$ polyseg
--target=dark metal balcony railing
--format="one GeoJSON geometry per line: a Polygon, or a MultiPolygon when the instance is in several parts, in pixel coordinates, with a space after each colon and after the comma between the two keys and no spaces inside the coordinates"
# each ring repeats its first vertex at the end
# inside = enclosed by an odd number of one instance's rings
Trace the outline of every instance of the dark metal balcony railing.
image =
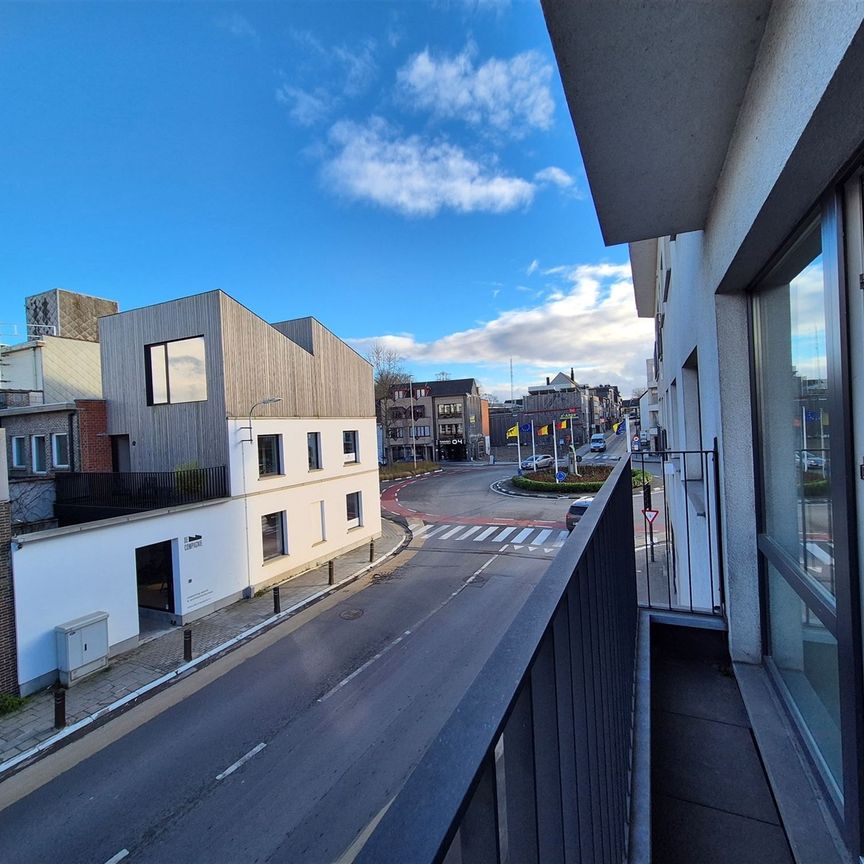
{"type": "Polygon", "coordinates": [[[83,507],[128,512],[143,511],[199,502],[228,496],[226,466],[208,468],[194,468],[165,472],[72,472],[56,475],[56,507],[83,507]]]}
{"type": "Polygon", "coordinates": [[[403,864],[409,862],[548,864],[563,862],[621,862],[627,854],[637,615],[630,462],[622,459],[528,599],[481,672],[388,809],[356,859],[363,864],[403,864]]]}

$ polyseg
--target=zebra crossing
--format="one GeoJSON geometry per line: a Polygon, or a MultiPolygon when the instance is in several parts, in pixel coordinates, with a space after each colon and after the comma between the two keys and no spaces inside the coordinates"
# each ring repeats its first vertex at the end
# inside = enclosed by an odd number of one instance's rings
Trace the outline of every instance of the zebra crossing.
{"type": "Polygon", "coordinates": [[[414,538],[431,539],[442,541],[483,543],[493,546],[507,545],[516,549],[527,547],[532,551],[542,551],[548,554],[561,547],[568,536],[568,531],[539,526],[530,526],[526,527],[493,525],[492,526],[437,523],[429,523],[413,532],[414,538]]]}

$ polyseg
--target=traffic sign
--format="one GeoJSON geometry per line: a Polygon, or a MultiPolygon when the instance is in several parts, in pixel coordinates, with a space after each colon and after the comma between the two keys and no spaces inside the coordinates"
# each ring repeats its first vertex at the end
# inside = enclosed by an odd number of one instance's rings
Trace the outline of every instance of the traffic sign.
{"type": "Polygon", "coordinates": [[[576,463],[580,463],[583,461],[583,457],[582,456],[577,454],[574,458],[576,463]]]}
{"type": "Polygon", "coordinates": [[[555,476],[556,476],[556,480],[557,482],[561,482],[565,480],[566,479],[566,475],[563,471],[558,471],[555,476]]]}
{"type": "Polygon", "coordinates": [[[656,518],[659,514],[659,511],[654,509],[649,509],[645,508],[647,509],[642,509],[642,513],[649,523],[649,524],[653,524],[656,518]]]}

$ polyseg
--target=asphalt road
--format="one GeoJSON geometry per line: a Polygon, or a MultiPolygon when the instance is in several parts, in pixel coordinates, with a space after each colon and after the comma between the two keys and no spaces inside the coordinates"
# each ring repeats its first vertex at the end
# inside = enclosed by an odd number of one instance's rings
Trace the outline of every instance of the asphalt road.
{"type": "Polygon", "coordinates": [[[86,737],[0,784],[0,862],[225,862],[350,862],[368,827],[388,804],[473,679],[554,554],[563,514],[561,501],[505,498],[488,490],[497,469],[475,468],[415,482],[405,499],[456,521],[457,534],[445,539],[419,537],[392,567],[338,594],[86,737]],[[507,542],[495,542],[500,525],[481,541],[476,538],[496,520],[519,521],[507,542]],[[545,544],[511,542],[530,525],[534,538],[547,531],[545,544]]]}

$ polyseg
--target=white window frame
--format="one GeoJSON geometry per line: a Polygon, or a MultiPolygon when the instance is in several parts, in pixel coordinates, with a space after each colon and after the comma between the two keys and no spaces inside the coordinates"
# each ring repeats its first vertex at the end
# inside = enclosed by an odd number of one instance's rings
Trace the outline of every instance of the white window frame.
{"type": "Polygon", "coordinates": [[[346,494],[346,518],[348,530],[362,526],[363,522],[362,495],[361,491],[356,491],[346,494]],[[348,508],[348,499],[353,496],[356,496],[357,504],[357,516],[354,518],[347,518],[348,508]]]}
{"type": "Polygon", "coordinates": [[[343,460],[345,464],[355,463],[359,462],[359,430],[343,430],[343,460]],[[345,450],[345,446],[349,446],[346,438],[347,434],[353,436],[353,451],[349,452],[345,450]]]}
{"type": "Polygon", "coordinates": [[[47,455],[46,449],[47,447],[47,437],[45,434],[31,435],[31,461],[32,469],[34,474],[48,474],[47,455]],[[43,461],[43,467],[40,471],[37,467],[37,454],[41,453],[43,461]],[[37,445],[37,439],[41,439],[41,447],[37,445]]]}
{"type": "Polygon", "coordinates": [[[12,436],[11,440],[12,468],[22,469],[26,469],[27,465],[26,440],[26,436],[20,435],[18,436],[12,436]],[[16,452],[16,442],[20,442],[20,454],[16,452]]]}
{"type": "Polygon", "coordinates": [[[274,513],[266,514],[262,514],[262,561],[264,565],[289,555],[288,545],[287,528],[287,516],[286,511],[275,511],[274,513]],[[274,555],[267,557],[264,552],[263,533],[263,521],[266,517],[277,515],[280,517],[280,525],[277,534],[280,543],[281,551],[274,555]]]}
{"type": "Polygon", "coordinates": [[[69,439],[69,435],[66,431],[62,433],[51,433],[51,447],[52,463],[53,467],[68,469],[71,464],[71,455],[69,439]],[[67,458],[65,463],[58,460],[58,454],[57,439],[62,437],[66,439],[67,458]]]}

